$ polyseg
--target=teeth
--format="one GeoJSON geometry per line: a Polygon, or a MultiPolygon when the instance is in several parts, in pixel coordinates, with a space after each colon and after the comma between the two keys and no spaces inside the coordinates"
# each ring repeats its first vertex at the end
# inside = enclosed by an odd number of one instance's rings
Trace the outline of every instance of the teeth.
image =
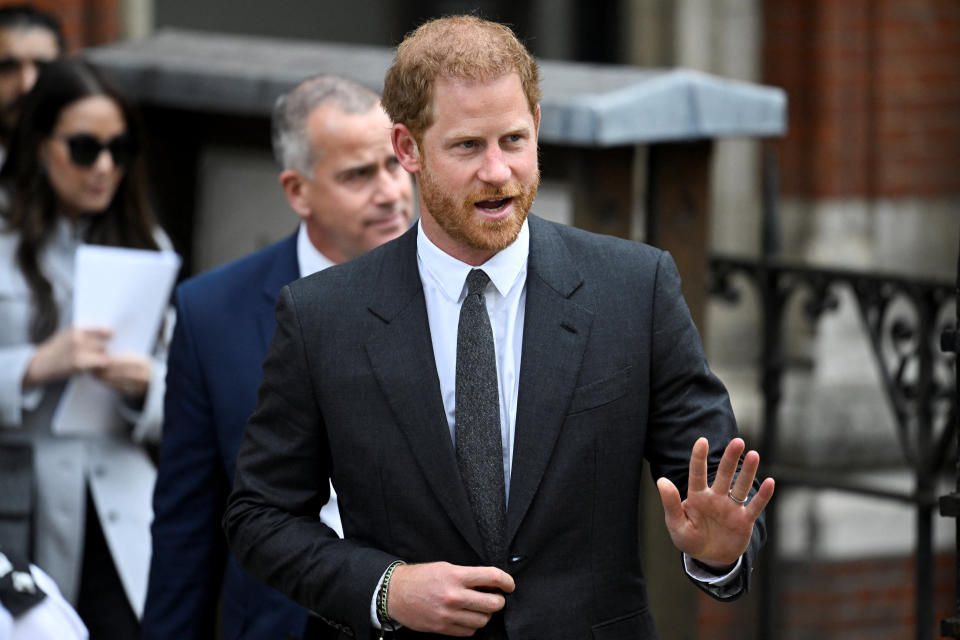
{"type": "Polygon", "coordinates": [[[479,207],[489,211],[494,211],[498,209],[502,208],[508,199],[504,198],[499,200],[482,202],[477,204],[479,207]]]}

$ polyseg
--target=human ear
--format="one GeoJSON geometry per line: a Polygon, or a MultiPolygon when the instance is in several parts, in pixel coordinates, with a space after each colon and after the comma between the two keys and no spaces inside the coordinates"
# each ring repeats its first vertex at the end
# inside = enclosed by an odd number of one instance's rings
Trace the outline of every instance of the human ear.
{"type": "Polygon", "coordinates": [[[394,124],[391,134],[391,138],[395,153],[401,165],[408,172],[412,174],[419,172],[421,159],[418,144],[412,133],[403,123],[394,124]]]}
{"type": "Polygon", "coordinates": [[[287,169],[280,173],[278,180],[285,194],[290,206],[302,219],[306,220],[310,215],[310,207],[305,192],[308,187],[306,180],[298,171],[291,169],[287,169]]]}

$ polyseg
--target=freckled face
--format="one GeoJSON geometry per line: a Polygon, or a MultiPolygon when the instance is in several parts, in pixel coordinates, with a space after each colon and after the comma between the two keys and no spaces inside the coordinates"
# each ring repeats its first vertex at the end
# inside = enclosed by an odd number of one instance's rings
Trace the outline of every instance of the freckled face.
{"type": "Polygon", "coordinates": [[[531,113],[517,73],[512,73],[490,81],[470,81],[458,79],[438,78],[434,85],[432,106],[435,120],[423,135],[420,147],[418,186],[424,228],[431,240],[447,253],[469,263],[478,265],[514,241],[533,203],[539,182],[537,147],[539,112],[531,113]]]}

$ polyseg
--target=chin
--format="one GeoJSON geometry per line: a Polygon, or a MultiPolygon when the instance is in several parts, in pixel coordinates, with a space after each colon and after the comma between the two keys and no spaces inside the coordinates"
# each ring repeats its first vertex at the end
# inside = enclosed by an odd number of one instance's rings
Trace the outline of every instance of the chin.
{"type": "Polygon", "coordinates": [[[104,213],[109,205],[109,202],[105,203],[91,203],[80,207],[79,210],[82,216],[96,216],[104,213]]]}

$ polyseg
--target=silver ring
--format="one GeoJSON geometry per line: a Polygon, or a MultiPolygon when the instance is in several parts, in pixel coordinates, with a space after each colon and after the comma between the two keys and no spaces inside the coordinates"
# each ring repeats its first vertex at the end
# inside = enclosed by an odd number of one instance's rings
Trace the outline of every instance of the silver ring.
{"type": "Polygon", "coordinates": [[[728,492],[728,497],[737,504],[742,506],[746,504],[748,501],[749,496],[741,500],[735,497],[732,492],[732,487],[728,492]]]}

